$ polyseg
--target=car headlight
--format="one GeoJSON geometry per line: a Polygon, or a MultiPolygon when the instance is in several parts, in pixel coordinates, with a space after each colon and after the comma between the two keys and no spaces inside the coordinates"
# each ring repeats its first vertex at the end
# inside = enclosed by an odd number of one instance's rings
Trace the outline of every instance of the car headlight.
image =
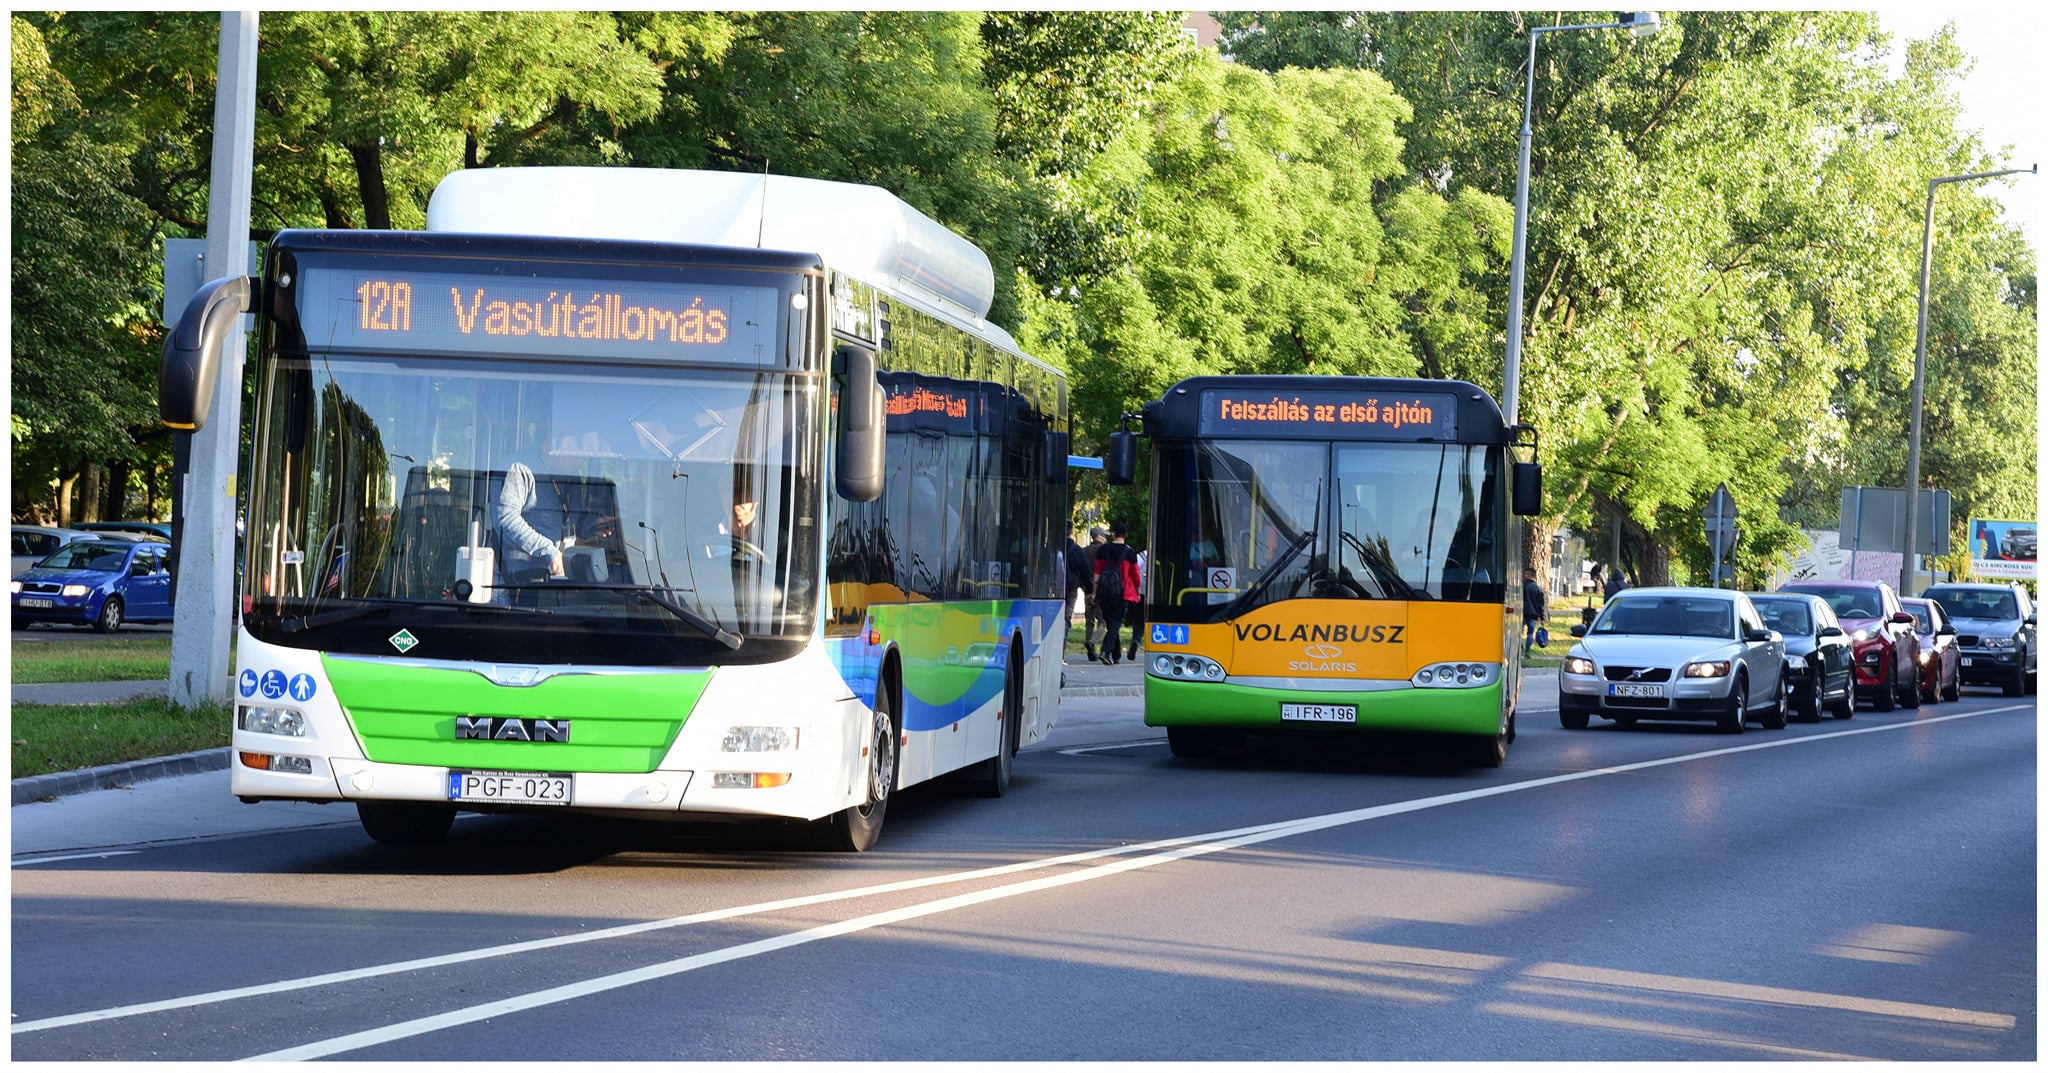
{"type": "Polygon", "coordinates": [[[1587,658],[1578,656],[1569,656],[1563,662],[1562,669],[1564,673],[1583,675],[1594,675],[1597,669],[1594,662],[1587,658]]]}
{"type": "Polygon", "coordinates": [[[1805,657],[1800,655],[1787,655],[1787,665],[1791,670],[1798,671],[1804,671],[1808,665],[1805,657]]]}
{"type": "Polygon", "coordinates": [[[1918,655],[1918,662],[1924,665],[1930,662],[1935,654],[1932,649],[1922,649],[1918,655]]]}
{"type": "Polygon", "coordinates": [[[1986,636],[1982,638],[1981,643],[1984,648],[1993,649],[2014,648],[2015,640],[2014,636],[1986,636]]]}
{"type": "Polygon", "coordinates": [[[1854,631],[1852,635],[1852,640],[1859,642],[1871,640],[1877,635],[1876,630],[1869,628],[1864,628],[1854,631]]]}
{"type": "Polygon", "coordinates": [[[61,595],[65,597],[79,597],[87,595],[91,590],[90,586],[79,584],[68,584],[62,588],[61,595]]]}
{"type": "Polygon", "coordinates": [[[1728,676],[1732,665],[1727,659],[1718,661],[1700,661],[1687,664],[1683,672],[1683,677],[1694,678],[1715,678],[1728,676]]]}

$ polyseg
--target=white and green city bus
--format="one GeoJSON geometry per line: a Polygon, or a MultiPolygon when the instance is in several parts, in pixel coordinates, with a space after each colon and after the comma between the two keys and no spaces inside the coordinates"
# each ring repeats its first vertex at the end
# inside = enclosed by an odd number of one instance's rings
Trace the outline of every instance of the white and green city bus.
{"type": "Polygon", "coordinates": [[[290,230],[268,243],[261,276],[202,287],[166,346],[161,394],[166,422],[197,428],[222,333],[244,307],[256,313],[256,353],[230,789],[244,800],[354,801],[366,832],[382,842],[435,842],[460,810],[561,809],[623,816],[814,821],[826,844],[863,851],[878,837],[891,791],[956,771],[996,797],[1008,788],[1014,754],[1055,724],[1063,633],[1060,554],[1069,504],[1065,382],[985,319],[994,277],[982,252],[880,188],[783,177],[627,168],[464,170],[437,187],[425,232],[290,230]]]}
{"type": "MultiPolygon", "coordinates": [[[[1208,376],[1183,380],[1137,415],[1150,442],[1151,508],[1143,654],[1145,723],[1166,728],[1175,755],[1205,756],[1245,734],[1340,734],[1372,729],[1448,736],[1482,766],[1499,766],[1514,735],[1520,664],[1522,526],[1518,519],[1539,509],[1541,468],[1514,456],[1517,449],[1535,453],[1534,430],[1508,427],[1487,392],[1465,382],[1328,376],[1208,376]]],[[[1110,483],[1130,483],[1136,471],[1136,434],[1113,433],[1106,469],[1110,483]]]]}

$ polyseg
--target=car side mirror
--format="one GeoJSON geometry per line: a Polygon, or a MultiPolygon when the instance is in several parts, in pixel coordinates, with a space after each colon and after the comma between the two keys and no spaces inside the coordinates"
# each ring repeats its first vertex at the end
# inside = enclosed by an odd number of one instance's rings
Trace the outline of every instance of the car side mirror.
{"type": "Polygon", "coordinates": [[[1957,633],[1956,629],[1951,625],[1945,625],[1937,631],[1937,636],[1951,636],[1957,633]]]}
{"type": "Polygon", "coordinates": [[[1838,626],[1825,626],[1820,629],[1817,636],[1824,638],[1846,636],[1845,632],[1838,626]]]}
{"type": "Polygon", "coordinates": [[[1581,638],[1585,636],[1587,631],[1587,626],[1583,624],[1575,624],[1569,627],[1570,635],[1575,638],[1581,638]]]}
{"type": "Polygon", "coordinates": [[[1783,639],[1770,630],[1759,628],[1753,628],[1746,631],[1745,638],[1751,642],[1769,642],[1783,639]]]}
{"type": "Polygon", "coordinates": [[[1914,617],[1909,613],[1901,611],[1893,614],[1890,619],[1891,623],[1911,625],[1915,623],[1914,617]]]}

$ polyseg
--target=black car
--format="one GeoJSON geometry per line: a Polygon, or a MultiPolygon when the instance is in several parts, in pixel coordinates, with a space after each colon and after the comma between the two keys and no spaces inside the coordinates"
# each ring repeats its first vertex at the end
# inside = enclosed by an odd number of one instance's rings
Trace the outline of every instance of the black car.
{"type": "Polygon", "coordinates": [[[2035,560],[2037,553],[2037,531],[2033,526],[2011,528],[2005,533],[2001,543],[2000,552],[2002,557],[2011,560],[2035,560]]]}
{"type": "Polygon", "coordinates": [[[1819,722],[1824,709],[1838,719],[1851,719],[1854,713],[1855,671],[1851,641],[1826,600],[1810,593],[1749,593],[1767,628],[1777,631],[1784,638],[1790,706],[1794,718],[1806,722],[1819,722]]]}
{"type": "Polygon", "coordinates": [[[1921,595],[1940,603],[1956,629],[1961,658],[1960,677],[1963,685],[1998,685],[2009,698],[2035,691],[2037,666],[2036,609],[2025,587],[2012,583],[1944,583],[1931,586],[1921,595]]]}

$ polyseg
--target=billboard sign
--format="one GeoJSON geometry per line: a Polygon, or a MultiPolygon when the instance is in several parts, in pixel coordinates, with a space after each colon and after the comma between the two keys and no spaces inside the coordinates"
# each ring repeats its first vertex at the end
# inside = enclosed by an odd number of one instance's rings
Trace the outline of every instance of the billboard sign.
{"type": "Polygon", "coordinates": [[[2032,578],[2037,576],[2037,523],[2030,520],[1998,520],[1973,518],[1969,521],[1968,530],[1972,573],[1982,577],[2011,578],[2032,578]]]}

